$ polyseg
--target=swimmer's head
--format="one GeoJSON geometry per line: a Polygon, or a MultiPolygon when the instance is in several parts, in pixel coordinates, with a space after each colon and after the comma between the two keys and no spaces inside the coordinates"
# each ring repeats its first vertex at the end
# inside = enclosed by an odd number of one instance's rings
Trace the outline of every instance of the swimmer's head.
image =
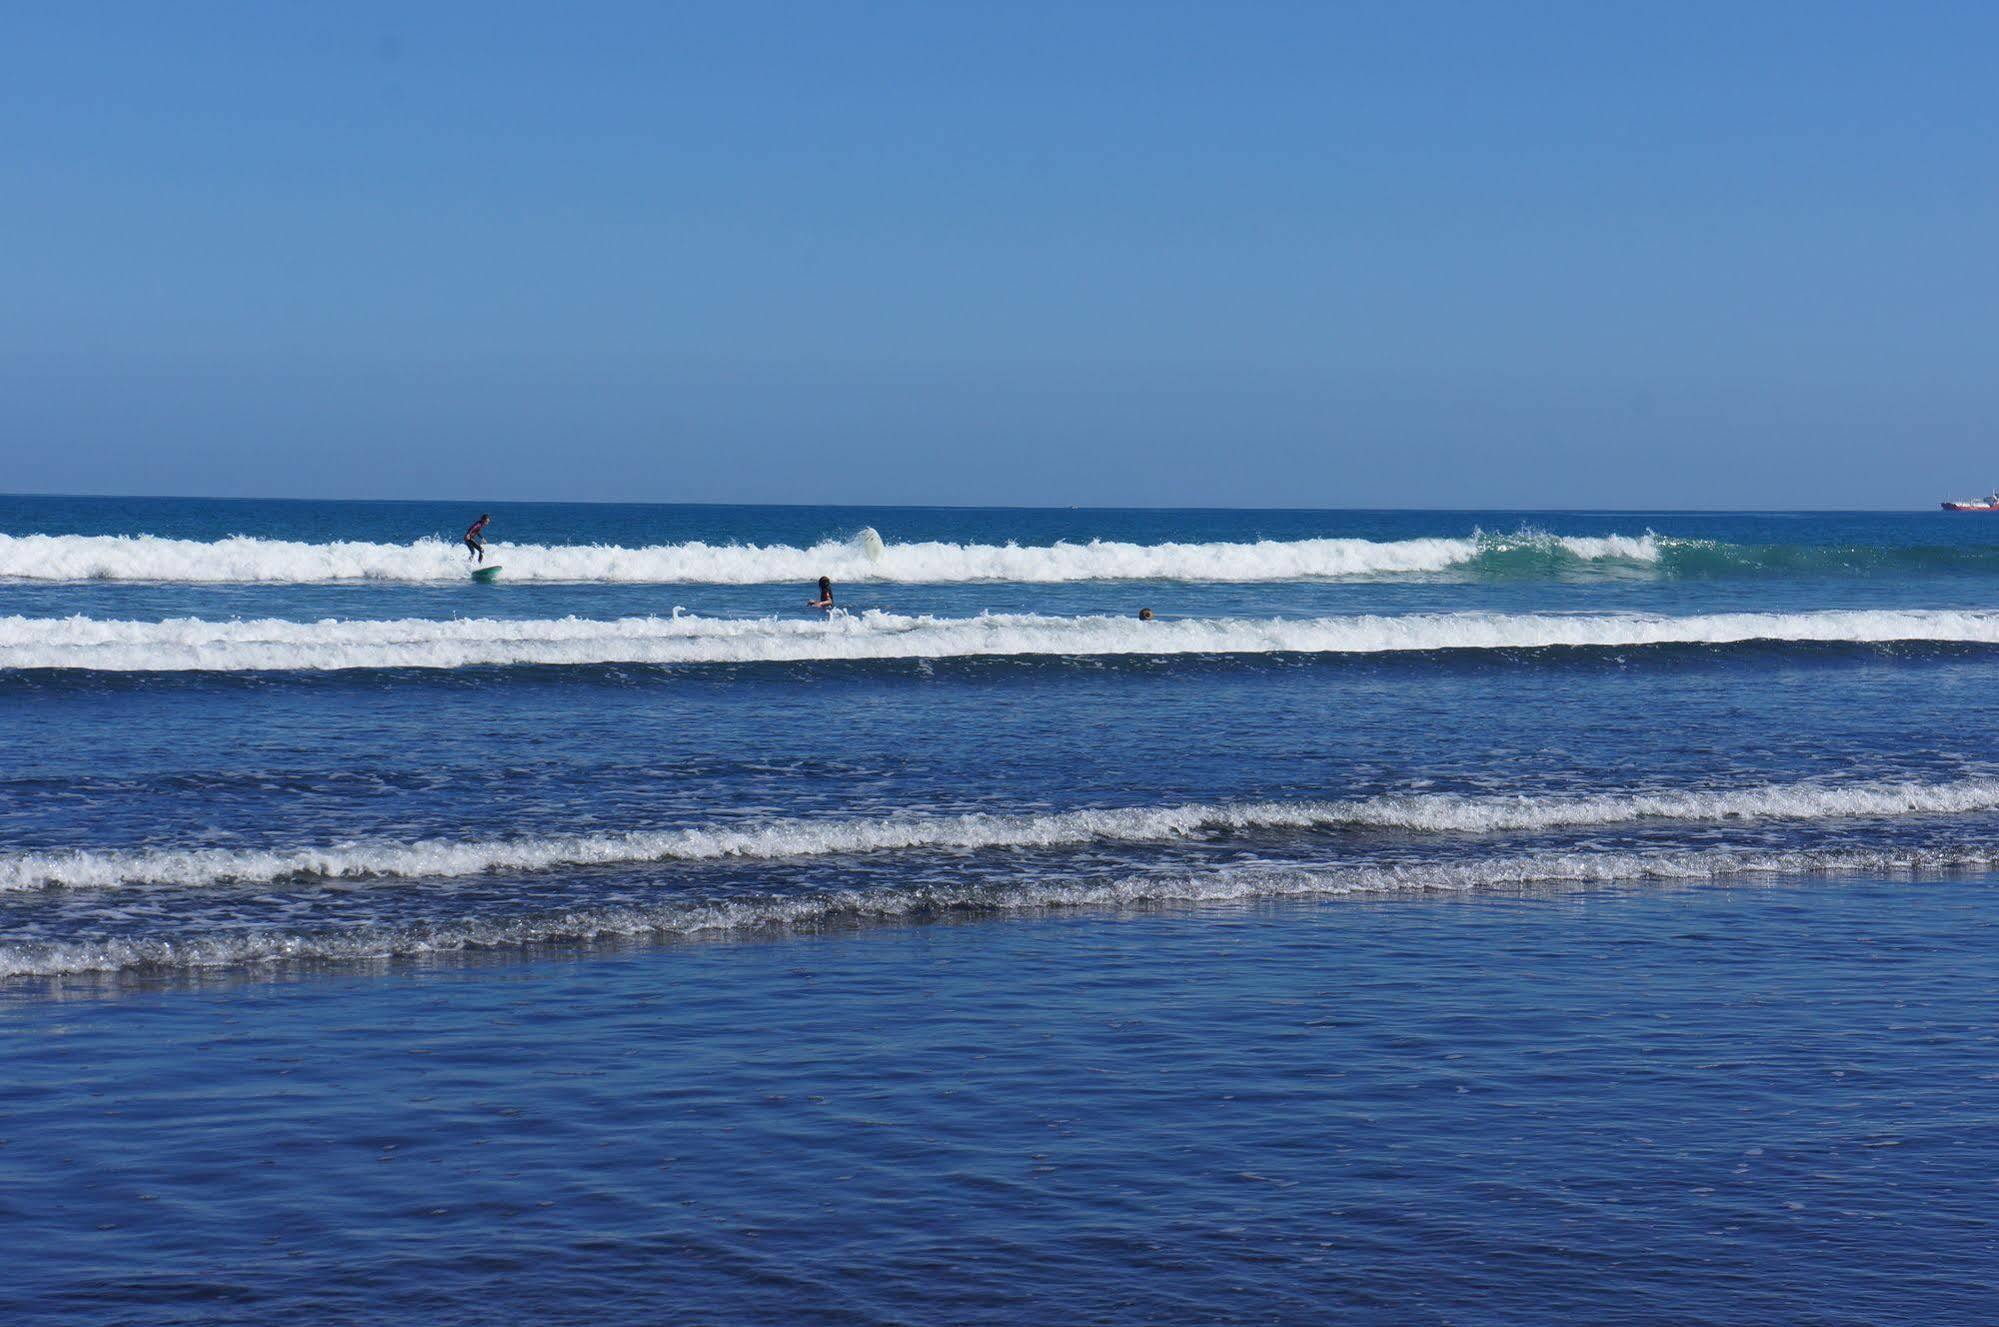
{"type": "Polygon", "coordinates": [[[1140,609],[1138,616],[1139,620],[1144,621],[1149,621],[1153,620],[1153,612],[1149,607],[1140,609]]]}
{"type": "Polygon", "coordinates": [[[823,576],[818,579],[818,587],[822,593],[830,590],[831,586],[829,577],[823,576]]]}

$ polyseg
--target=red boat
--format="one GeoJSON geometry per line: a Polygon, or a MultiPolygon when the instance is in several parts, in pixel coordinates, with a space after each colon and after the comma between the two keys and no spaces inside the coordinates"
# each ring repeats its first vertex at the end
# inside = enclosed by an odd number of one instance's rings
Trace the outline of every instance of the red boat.
{"type": "Polygon", "coordinates": [[[1944,501],[1941,505],[1943,510],[1958,512],[1999,512],[1999,491],[1985,498],[1968,501],[1944,501]]]}

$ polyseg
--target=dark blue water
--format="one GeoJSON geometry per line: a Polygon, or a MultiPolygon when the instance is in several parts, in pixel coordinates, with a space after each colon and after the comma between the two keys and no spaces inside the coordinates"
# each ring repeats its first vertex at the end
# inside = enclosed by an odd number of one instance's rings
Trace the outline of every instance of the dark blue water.
{"type": "Polygon", "coordinates": [[[0,1014],[0,1317],[48,1323],[369,1322],[1979,1322],[1994,1290],[1999,1071],[1992,1011],[1999,788],[1988,715],[1999,663],[1999,522],[1937,514],[1042,512],[540,506],[492,509],[496,585],[468,580],[458,506],[0,498],[0,1014]],[[812,566],[839,572],[832,620],[804,608],[812,566]]]}

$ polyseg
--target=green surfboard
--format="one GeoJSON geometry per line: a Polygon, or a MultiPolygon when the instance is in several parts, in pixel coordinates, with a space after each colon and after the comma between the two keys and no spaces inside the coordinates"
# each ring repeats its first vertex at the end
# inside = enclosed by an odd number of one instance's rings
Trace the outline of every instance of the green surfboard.
{"type": "Polygon", "coordinates": [[[502,567],[497,565],[479,567],[471,572],[471,577],[475,582],[489,584],[495,582],[502,567]]]}

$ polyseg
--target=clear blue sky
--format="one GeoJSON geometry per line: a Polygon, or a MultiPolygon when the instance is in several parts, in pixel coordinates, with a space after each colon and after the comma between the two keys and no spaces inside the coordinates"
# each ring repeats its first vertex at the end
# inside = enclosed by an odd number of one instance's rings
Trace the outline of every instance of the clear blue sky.
{"type": "Polygon", "coordinates": [[[1999,5],[1983,4],[662,4],[46,3],[0,9],[0,490],[327,496],[881,502],[1477,506],[1916,506],[1999,484],[1999,5]]]}

